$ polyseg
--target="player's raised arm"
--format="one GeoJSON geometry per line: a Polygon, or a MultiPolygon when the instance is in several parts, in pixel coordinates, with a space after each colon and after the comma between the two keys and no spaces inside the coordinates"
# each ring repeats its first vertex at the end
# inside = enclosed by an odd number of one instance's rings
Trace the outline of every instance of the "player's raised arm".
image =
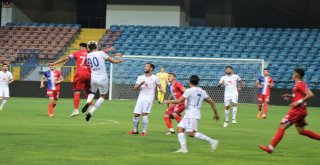
{"type": "Polygon", "coordinates": [[[115,64],[123,62],[123,60],[122,59],[116,60],[113,59],[113,57],[117,56],[121,57],[124,55],[121,53],[115,53],[117,54],[113,54],[109,56],[108,57],[107,59],[110,63],[115,64]]]}
{"type": "Polygon", "coordinates": [[[220,117],[219,118],[217,107],[216,109],[215,103],[211,98],[210,96],[206,98],[205,101],[209,103],[214,113],[214,120],[219,121],[220,117]]]}
{"type": "Polygon", "coordinates": [[[69,61],[71,56],[73,55],[71,53],[71,55],[63,57],[54,62],[47,64],[50,65],[54,65],[69,61]]]}

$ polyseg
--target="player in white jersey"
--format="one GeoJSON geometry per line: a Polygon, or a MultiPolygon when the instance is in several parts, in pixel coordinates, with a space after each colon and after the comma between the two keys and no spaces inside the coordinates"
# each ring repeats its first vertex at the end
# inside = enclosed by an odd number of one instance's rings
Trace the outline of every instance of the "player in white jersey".
{"type": "Polygon", "coordinates": [[[218,144],[218,140],[215,140],[199,132],[198,131],[198,123],[201,117],[201,113],[200,109],[204,100],[210,104],[212,109],[214,112],[214,120],[218,121],[219,119],[218,111],[215,105],[215,103],[207,93],[207,92],[198,86],[200,80],[198,76],[192,75],[189,80],[189,84],[190,88],[185,90],[184,95],[177,100],[167,100],[163,103],[178,104],[182,103],[186,101],[185,115],[181,121],[178,125],[178,140],[181,146],[181,148],[175,152],[182,153],[186,153],[188,152],[186,144],[186,133],[189,137],[193,137],[202,140],[207,141],[211,146],[212,151],[216,150],[218,144]]]}
{"type": "Polygon", "coordinates": [[[127,133],[133,135],[139,133],[138,128],[140,120],[140,116],[142,115],[142,129],[141,136],[146,136],[147,134],[148,118],[148,114],[150,113],[153,103],[155,96],[155,91],[156,87],[158,87],[160,92],[164,92],[164,91],[160,83],[160,79],[155,75],[153,73],[155,66],[151,63],[149,63],[145,64],[144,69],[145,74],[144,75],[138,76],[134,89],[135,91],[139,91],[139,94],[137,102],[134,111],[134,115],[133,120],[134,130],[127,133]]]}
{"type": "Polygon", "coordinates": [[[2,69],[0,73],[0,97],[2,100],[2,102],[0,106],[0,111],[2,111],[4,106],[5,105],[7,101],[10,96],[9,95],[9,84],[10,84],[14,81],[13,78],[12,73],[8,71],[8,66],[7,64],[3,64],[2,67],[2,69]]]}
{"type": "Polygon", "coordinates": [[[115,60],[112,58],[115,56],[122,56],[122,54],[120,53],[109,56],[103,51],[98,51],[97,49],[98,45],[95,41],[91,41],[88,43],[88,47],[90,52],[87,56],[87,62],[91,69],[90,93],[88,96],[86,105],[82,108],[82,113],[85,113],[89,107],[94,97],[94,96],[98,89],[100,93],[100,98],[96,101],[95,105],[91,107],[89,111],[86,116],[86,120],[89,121],[95,111],[96,110],[101,106],[105,99],[107,99],[108,87],[108,77],[106,67],[106,62],[104,61],[109,61],[109,62],[114,64],[121,63],[123,59],[115,60]]]}
{"type": "Polygon", "coordinates": [[[226,71],[226,75],[220,78],[219,85],[225,87],[224,97],[225,111],[225,121],[223,126],[226,127],[228,126],[229,118],[229,113],[230,105],[234,106],[233,107],[233,112],[232,123],[235,124],[236,124],[236,120],[237,108],[239,92],[242,90],[243,83],[241,79],[238,75],[234,74],[233,73],[233,69],[231,66],[227,66],[225,67],[226,71]],[[239,82],[239,88],[237,87],[238,85],[239,82]]]}

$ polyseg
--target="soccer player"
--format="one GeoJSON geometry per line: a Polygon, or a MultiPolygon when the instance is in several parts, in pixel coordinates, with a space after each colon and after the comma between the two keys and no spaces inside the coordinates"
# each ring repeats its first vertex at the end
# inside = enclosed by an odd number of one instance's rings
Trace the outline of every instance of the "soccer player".
{"type": "Polygon", "coordinates": [[[155,75],[160,79],[160,83],[164,91],[165,92],[160,92],[160,90],[161,89],[157,88],[158,92],[158,102],[159,104],[163,102],[165,95],[167,86],[168,78],[168,73],[165,72],[165,68],[163,67],[161,67],[160,70],[160,72],[155,75]]]}
{"type": "Polygon", "coordinates": [[[223,127],[227,127],[229,122],[229,113],[230,105],[234,106],[233,107],[233,112],[232,123],[235,124],[236,124],[237,107],[238,101],[238,96],[240,91],[241,91],[243,84],[242,80],[241,79],[238,75],[234,74],[233,75],[233,70],[232,66],[226,66],[225,69],[226,75],[222,77],[221,78],[219,82],[220,86],[225,86],[224,100],[225,108],[225,121],[223,127]],[[239,88],[237,88],[238,83],[239,81],[239,88]]]}
{"type": "Polygon", "coordinates": [[[87,63],[86,58],[88,53],[87,48],[87,44],[85,43],[80,43],[79,47],[79,51],[74,52],[70,55],[64,57],[52,63],[49,63],[49,65],[56,65],[61,63],[66,62],[72,59],[76,59],[76,73],[74,77],[73,85],[74,95],[74,110],[72,114],[69,116],[74,117],[79,115],[78,107],[79,107],[81,91],[83,90],[86,95],[88,95],[90,87],[90,75],[91,73],[90,68],[87,63]]]}
{"type": "Polygon", "coordinates": [[[50,65],[50,70],[44,72],[41,78],[41,82],[40,87],[41,88],[45,87],[44,82],[46,78],[47,80],[47,96],[49,97],[48,112],[49,117],[54,117],[54,107],[56,106],[59,96],[60,88],[60,84],[63,80],[63,78],[61,72],[58,70],[56,70],[56,66],[54,65],[50,65]]]}
{"type": "Polygon", "coordinates": [[[265,119],[266,117],[266,112],[267,114],[270,98],[270,87],[274,85],[273,79],[272,78],[269,74],[269,69],[267,68],[266,67],[263,71],[263,76],[259,77],[256,82],[256,86],[259,88],[258,97],[258,108],[259,112],[258,113],[257,118],[261,118],[261,117],[265,119]],[[264,105],[263,113],[262,111],[262,105],[264,105]]]}
{"type": "Polygon", "coordinates": [[[137,102],[134,111],[133,123],[134,127],[133,131],[128,132],[128,134],[135,135],[135,134],[139,134],[138,129],[139,124],[140,120],[140,116],[142,115],[142,129],[141,136],[146,136],[147,134],[148,119],[148,115],[151,111],[155,95],[155,90],[157,86],[160,90],[160,92],[163,92],[163,89],[160,83],[160,82],[159,78],[154,75],[153,72],[155,68],[155,66],[151,63],[146,63],[144,67],[144,70],[145,74],[140,76],[138,76],[136,83],[134,87],[134,91],[139,91],[139,94],[137,102]]]}
{"type": "Polygon", "coordinates": [[[212,109],[214,112],[214,120],[218,121],[219,119],[218,111],[215,105],[215,103],[210,97],[203,89],[198,86],[200,80],[198,76],[192,75],[189,80],[190,88],[185,90],[183,96],[176,100],[166,100],[165,103],[174,104],[180,104],[186,101],[186,105],[185,114],[182,120],[178,125],[178,140],[181,146],[181,148],[175,152],[180,153],[188,153],[186,142],[186,133],[190,137],[194,137],[201,140],[207,141],[211,146],[212,151],[215,151],[218,145],[218,140],[215,140],[199,132],[198,131],[198,123],[201,117],[201,113],[200,109],[204,100],[210,104],[212,109]]]}
{"type": "Polygon", "coordinates": [[[14,81],[13,78],[12,73],[8,71],[8,66],[7,64],[3,64],[2,67],[2,69],[0,73],[0,97],[2,100],[2,102],[0,106],[0,111],[2,111],[4,106],[7,102],[8,98],[10,97],[9,94],[9,84],[10,84],[14,81]]]}
{"type": "Polygon", "coordinates": [[[86,121],[89,121],[90,119],[93,115],[96,110],[101,106],[105,99],[107,99],[108,87],[108,77],[107,73],[106,62],[104,61],[109,61],[109,62],[114,64],[121,63],[123,59],[115,60],[112,58],[115,56],[122,56],[122,54],[120,53],[109,56],[107,55],[105,51],[98,51],[98,47],[97,42],[93,41],[88,42],[88,47],[90,52],[87,56],[87,62],[91,69],[91,76],[90,87],[91,85],[90,91],[93,92],[89,94],[87,99],[87,103],[85,105],[82,109],[82,113],[85,113],[89,107],[94,97],[94,96],[98,89],[100,93],[100,98],[96,101],[95,105],[91,107],[89,111],[86,115],[86,121]]]}
{"type": "Polygon", "coordinates": [[[294,72],[292,77],[295,82],[295,85],[293,89],[293,93],[292,95],[288,94],[283,95],[284,100],[290,100],[288,99],[292,98],[292,102],[290,105],[290,109],[288,113],[281,121],[278,130],[272,140],[270,145],[266,146],[260,145],[259,147],[263,150],[269,153],[272,153],[274,149],[281,140],[284,135],[286,129],[290,127],[293,124],[295,124],[297,130],[300,135],[308,136],[308,137],[316,140],[320,140],[320,134],[314,132],[310,130],[306,130],[305,127],[307,123],[305,119],[307,115],[307,103],[306,101],[313,97],[313,93],[308,89],[306,82],[303,81],[304,71],[303,69],[297,68],[294,72]]]}
{"type": "MultiPolygon", "coordinates": [[[[171,134],[175,134],[175,131],[172,126],[171,119],[177,119],[175,120],[179,123],[181,120],[181,115],[185,108],[185,103],[180,103],[182,104],[174,104],[170,106],[168,104],[168,108],[164,114],[164,119],[165,123],[169,130],[166,134],[170,135],[171,134]]],[[[174,100],[180,99],[182,96],[185,90],[185,88],[180,82],[176,81],[176,75],[173,73],[169,73],[168,80],[170,84],[170,91],[171,93],[168,99],[169,100],[175,99],[174,100]]]]}

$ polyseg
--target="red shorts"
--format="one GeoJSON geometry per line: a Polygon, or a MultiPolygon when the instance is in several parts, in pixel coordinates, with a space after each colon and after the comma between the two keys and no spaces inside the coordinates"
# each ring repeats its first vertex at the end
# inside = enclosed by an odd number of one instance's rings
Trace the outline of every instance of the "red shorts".
{"type": "Polygon", "coordinates": [[[73,86],[73,90],[75,91],[79,91],[83,90],[88,91],[90,88],[90,83],[91,75],[87,74],[76,74],[74,78],[73,86]]]}
{"type": "Polygon", "coordinates": [[[185,104],[174,104],[176,105],[172,105],[166,110],[165,114],[169,115],[172,119],[173,118],[172,113],[174,113],[174,112],[180,116],[181,116],[181,114],[185,109],[185,104]]]}
{"type": "Polygon", "coordinates": [[[306,108],[297,107],[295,108],[291,108],[288,113],[282,120],[281,122],[282,124],[289,123],[290,125],[295,124],[296,127],[303,127],[307,125],[308,125],[308,124],[305,119],[306,115],[307,117],[307,112],[306,108]]]}
{"type": "Polygon", "coordinates": [[[259,94],[258,97],[259,102],[270,102],[270,95],[267,95],[259,94]]]}
{"type": "Polygon", "coordinates": [[[58,100],[59,96],[60,89],[56,90],[47,90],[47,95],[48,97],[52,97],[55,99],[53,100],[58,100]]]}

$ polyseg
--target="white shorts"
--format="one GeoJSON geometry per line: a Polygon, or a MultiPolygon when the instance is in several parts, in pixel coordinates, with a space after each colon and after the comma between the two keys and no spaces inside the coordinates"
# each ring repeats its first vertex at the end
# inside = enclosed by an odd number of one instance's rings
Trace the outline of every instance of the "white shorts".
{"type": "Polygon", "coordinates": [[[95,76],[91,77],[90,88],[91,92],[95,93],[99,89],[100,94],[107,94],[109,89],[108,82],[108,78],[94,77],[95,76]]]}
{"type": "Polygon", "coordinates": [[[134,112],[136,114],[141,114],[145,113],[149,114],[151,111],[153,104],[153,99],[152,101],[144,100],[139,100],[138,98],[138,100],[135,107],[134,112]]]}
{"type": "Polygon", "coordinates": [[[232,103],[238,104],[238,95],[234,95],[232,96],[225,96],[224,98],[224,102],[225,106],[229,106],[231,102],[232,103]]]}
{"type": "Polygon", "coordinates": [[[0,88],[0,97],[10,97],[9,94],[9,88],[0,88]]]}
{"type": "Polygon", "coordinates": [[[198,131],[198,125],[199,119],[189,118],[183,118],[178,125],[178,127],[184,128],[185,130],[185,132],[193,132],[198,131]]]}

